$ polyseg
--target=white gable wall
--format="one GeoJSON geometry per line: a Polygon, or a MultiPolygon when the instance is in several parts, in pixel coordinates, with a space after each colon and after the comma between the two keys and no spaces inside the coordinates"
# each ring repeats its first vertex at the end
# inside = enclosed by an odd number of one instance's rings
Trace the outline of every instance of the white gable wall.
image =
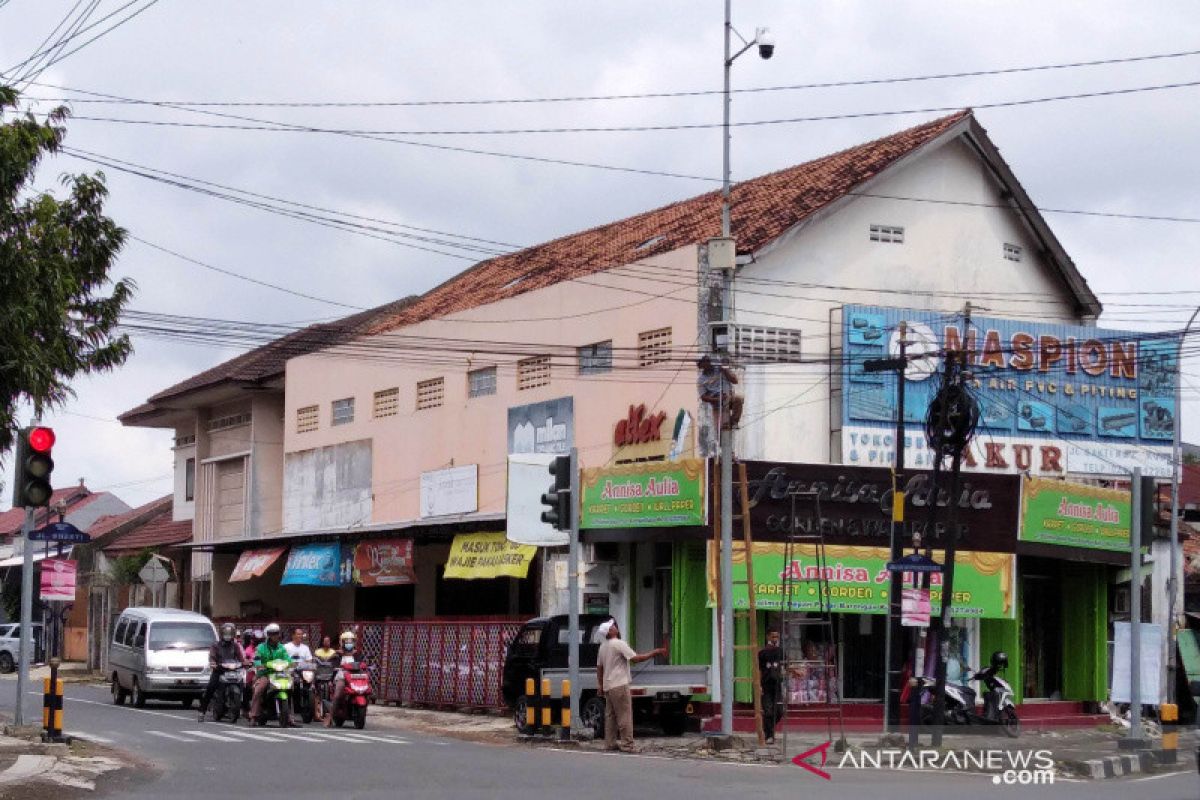
{"type": "MultiPolygon", "coordinates": [[[[1028,317],[1079,323],[1087,321],[1073,314],[1073,298],[1015,212],[986,206],[1003,203],[997,182],[968,142],[961,136],[898,165],[861,192],[892,197],[947,199],[985,205],[973,206],[854,196],[813,218],[757,255],[756,262],[743,268],[736,285],[735,318],[740,323],[800,328],[805,362],[830,357],[830,311],[848,303],[958,312],[969,298],[980,315],[1015,318],[1028,317]],[[904,244],[869,241],[869,226],[875,224],[904,227],[904,244]],[[1003,244],[1019,244],[1024,252],[1019,263],[1004,259],[1003,244]],[[845,290],[788,285],[783,282],[877,289],[882,291],[845,290]]],[[[750,459],[829,462],[835,454],[830,447],[830,390],[841,384],[839,371],[824,364],[748,367],[744,378],[746,402],[738,444],[739,457],[750,459]]]]}

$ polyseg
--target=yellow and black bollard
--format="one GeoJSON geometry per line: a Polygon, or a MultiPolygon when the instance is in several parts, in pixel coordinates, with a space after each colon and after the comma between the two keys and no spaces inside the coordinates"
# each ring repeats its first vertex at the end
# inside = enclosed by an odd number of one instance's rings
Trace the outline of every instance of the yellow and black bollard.
{"type": "Polygon", "coordinates": [[[561,683],[561,688],[560,703],[561,707],[559,737],[560,741],[569,741],[571,737],[571,726],[572,722],[571,713],[571,684],[569,679],[563,679],[561,683]]]}
{"type": "Polygon", "coordinates": [[[43,740],[49,742],[61,742],[65,740],[62,734],[63,710],[63,698],[64,690],[62,681],[58,679],[58,659],[51,659],[51,676],[44,679],[43,684],[44,689],[43,704],[43,740]]]}
{"type": "Polygon", "coordinates": [[[543,678],[540,685],[541,717],[541,728],[540,732],[544,735],[550,735],[552,728],[552,704],[551,681],[549,678],[543,678]]]}
{"type": "Polygon", "coordinates": [[[1160,708],[1161,738],[1161,750],[1159,754],[1159,762],[1165,764],[1173,764],[1177,762],[1178,737],[1178,705],[1170,703],[1163,703],[1160,708]]]}
{"type": "Polygon", "coordinates": [[[525,684],[526,703],[525,712],[525,719],[526,733],[531,734],[535,732],[537,699],[535,691],[535,680],[532,678],[527,678],[525,684]]]}

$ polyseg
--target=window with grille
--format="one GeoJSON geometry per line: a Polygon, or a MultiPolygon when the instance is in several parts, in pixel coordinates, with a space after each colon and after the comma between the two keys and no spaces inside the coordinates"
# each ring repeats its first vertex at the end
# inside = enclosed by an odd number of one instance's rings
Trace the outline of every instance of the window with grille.
{"type": "Polygon", "coordinates": [[[799,362],[801,355],[801,331],[794,329],[739,325],[734,329],[736,352],[740,360],[753,363],[778,363],[799,362]]]}
{"type": "Polygon", "coordinates": [[[230,415],[212,419],[208,423],[207,427],[210,432],[217,431],[248,424],[252,421],[250,413],[241,413],[243,414],[230,415]]]}
{"type": "Polygon", "coordinates": [[[611,372],[612,367],[612,341],[608,340],[577,348],[579,369],[579,374],[595,374],[611,372]]]}
{"type": "Polygon", "coordinates": [[[517,362],[517,390],[525,390],[532,389],[550,384],[551,370],[550,358],[548,355],[528,358],[517,362]]]}
{"type": "Polygon", "coordinates": [[[890,243],[904,243],[904,228],[901,226],[893,226],[872,224],[870,227],[869,237],[871,241],[890,243]]]}
{"type": "Polygon", "coordinates": [[[195,444],[196,440],[196,436],[193,434],[191,435],[187,435],[177,436],[175,439],[175,447],[183,447],[195,444]]]}
{"type": "Polygon", "coordinates": [[[373,398],[373,417],[378,418],[396,415],[398,412],[399,402],[399,393],[398,386],[375,392],[373,398]]]}
{"type": "Polygon", "coordinates": [[[497,371],[495,367],[488,367],[479,369],[468,371],[468,397],[473,398],[497,394],[497,371]]]}
{"type": "Polygon", "coordinates": [[[1005,259],[1015,262],[1020,262],[1022,259],[1022,254],[1023,250],[1021,246],[1008,243],[1003,244],[1003,255],[1005,259]]]}
{"type": "Polygon", "coordinates": [[[672,344],[672,329],[668,327],[639,333],[638,338],[638,362],[640,367],[644,367],[670,361],[672,344]]]}
{"type": "Polygon", "coordinates": [[[331,424],[336,426],[353,422],[354,418],[354,408],[355,402],[353,397],[334,400],[332,406],[331,424]]]}
{"type": "Polygon", "coordinates": [[[318,428],[318,405],[312,405],[304,407],[297,408],[297,416],[296,433],[304,433],[314,431],[318,428]]]}
{"type": "Polygon", "coordinates": [[[416,403],[417,410],[424,410],[442,406],[444,399],[444,378],[441,377],[417,382],[416,403]]]}

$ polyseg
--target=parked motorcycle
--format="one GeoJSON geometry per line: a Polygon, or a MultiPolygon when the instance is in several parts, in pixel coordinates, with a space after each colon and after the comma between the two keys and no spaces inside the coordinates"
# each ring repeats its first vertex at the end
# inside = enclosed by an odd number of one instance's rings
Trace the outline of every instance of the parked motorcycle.
{"type": "Polygon", "coordinates": [[[290,698],[294,681],[291,675],[291,662],[286,659],[273,659],[262,666],[268,680],[268,685],[260,716],[257,722],[261,726],[273,719],[278,719],[281,728],[292,727],[291,702],[290,698]]]}
{"type": "Polygon", "coordinates": [[[316,698],[315,691],[315,669],[312,662],[305,662],[295,665],[293,672],[293,683],[292,702],[294,715],[299,717],[305,724],[313,722],[316,698]]]}
{"type": "Polygon", "coordinates": [[[242,712],[243,695],[246,671],[240,662],[223,662],[219,665],[221,670],[218,679],[218,687],[212,698],[212,712],[214,721],[219,721],[228,715],[231,723],[236,724],[242,712]]]}
{"type": "MultiPolygon", "coordinates": [[[[945,725],[999,725],[1007,737],[1018,738],[1020,731],[1020,722],[1015,710],[1014,693],[1012,687],[996,673],[1008,666],[1008,656],[1002,651],[997,651],[992,654],[989,667],[970,675],[970,681],[980,681],[984,687],[982,712],[977,711],[975,690],[968,685],[957,685],[947,684],[945,688],[945,725]]],[[[923,725],[933,724],[934,712],[932,701],[932,692],[926,692],[921,710],[921,721],[923,725]]],[[[924,679],[918,679],[918,685],[926,689],[930,688],[924,679]]]]}
{"type": "Polygon", "coordinates": [[[342,662],[341,667],[344,679],[343,701],[330,709],[334,726],[341,727],[350,719],[358,730],[364,729],[366,722],[367,707],[373,695],[368,668],[359,662],[342,662]]]}

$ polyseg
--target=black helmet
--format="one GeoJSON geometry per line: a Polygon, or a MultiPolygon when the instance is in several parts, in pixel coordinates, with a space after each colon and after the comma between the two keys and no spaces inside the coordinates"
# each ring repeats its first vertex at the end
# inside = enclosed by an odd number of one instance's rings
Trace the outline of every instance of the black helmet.
{"type": "Polygon", "coordinates": [[[1003,651],[995,651],[991,656],[991,666],[997,669],[1003,669],[1007,668],[1009,661],[1007,654],[1003,651]]]}

